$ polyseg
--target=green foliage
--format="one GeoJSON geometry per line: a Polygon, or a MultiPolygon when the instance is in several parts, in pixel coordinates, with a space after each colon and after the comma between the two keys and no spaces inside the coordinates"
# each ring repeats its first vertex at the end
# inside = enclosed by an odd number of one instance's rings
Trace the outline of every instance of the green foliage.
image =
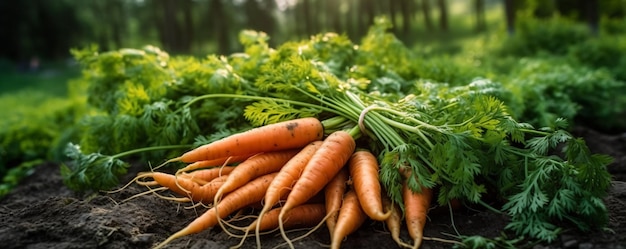
{"type": "Polygon", "coordinates": [[[0,186],[0,197],[2,197],[9,193],[12,189],[18,185],[21,180],[27,176],[33,174],[35,167],[39,166],[46,162],[41,159],[35,159],[37,160],[27,161],[22,163],[15,167],[10,168],[3,177],[0,186]]]}
{"type": "Polygon", "coordinates": [[[524,16],[517,19],[515,34],[502,43],[499,53],[520,56],[531,56],[543,53],[555,55],[566,55],[569,47],[587,40],[592,37],[588,28],[582,24],[576,23],[570,20],[556,16],[551,18],[545,18],[541,19],[528,16],[524,16]]]}
{"type": "Polygon", "coordinates": [[[171,57],[165,52],[153,46],[148,46],[141,49],[123,49],[101,53],[94,47],[72,50],[73,54],[83,67],[83,75],[75,84],[83,89],[91,110],[77,122],[77,133],[80,138],[77,145],[68,145],[67,154],[74,163],[63,166],[63,176],[67,185],[77,190],[90,190],[106,189],[115,186],[117,178],[125,173],[125,166],[118,157],[138,148],[156,148],[135,153],[134,159],[171,157],[182,152],[198,141],[198,137],[214,134],[225,135],[251,127],[243,115],[246,101],[222,98],[199,101],[193,97],[206,94],[217,93],[244,94],[254,90],[250,82],[255,74],[243,70],[257,70],[255,64],[260,64],[269,53],[263,33],[247,31],[242,34],[242,42],[250,54],[243,56],[219,57],[212,55],[202,59],[184,56],[171,57]],[[166,149],[162,146],[182,145],[178,147],[166,149]],[[251,78],[247,80],[243,75],[251,78]]]}
{"type": "Polygon", "coordinates": [[[30,166],[30,162],[35,162],[39,160],[49,160],[58,159],[51,149],[56,146],[62,133],[73,124],[75,115],[80,114],[79,110],[72,99],[50,98],[49,94],[39,91],[26,90],[4,95],[0,99],[0,105],[4,107],[12,107],[2,109],[3,117],[0,121],[0,176],[12,178],[7,184],[13,184],[17,178],[26,172],[16,172],[31,167],[19,166],[25,163],[30,166]],[[10,169],[13,173],[5,176],[10,169]]]}
{"type": "Polygon", "coordinates": [[[513,93],[505,100],[512,109],[515,117],[537,126],[551,126],[553,121],[557,118],[564,118],[568,120],[578,120],[591,126],[606,129],[613,129],[624,126],[625,122],[621,117],[626,108],[622,93],[626,86],[624,82],[615,80],[608,71],[599,69],[595,70],[584,66],[576,66],[557,59],[523,59],[518,67],[505,82],[505,87],[513,93]]]}
{"type": "Polygon", "coordinates": [[[116,157],[108,156],[97,153],[92,153],[87,155],[82,153],[79,146],[74,144],[69,144],[66,149],[66,155],[73,161],[69,166],[65,164],[61,166],[61,173],[64,183],[70,188],[77,191],[89,189],[98,190],[107,189],[117,185],[118,181],[117,176],[125,174],[129,165],[127,162],[123,161],[116,157]],[[88,165],[82,168],[81,165],[88,165]]]}
{"type": "Polygon", "coordinates": [[[597,38],[591,39],[571,47],[568,54],[576,62],[592,68],[608,70],[617,80],[626,81],[626,57],[617,55],[626,54],[626,36],[605,35],[597,38]]]}

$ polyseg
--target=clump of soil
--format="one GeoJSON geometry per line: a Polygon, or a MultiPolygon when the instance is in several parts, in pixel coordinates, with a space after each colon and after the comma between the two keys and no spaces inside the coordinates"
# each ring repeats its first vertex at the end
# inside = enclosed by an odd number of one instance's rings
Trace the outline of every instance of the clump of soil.
{"type": "MultiPolygon", "coordinates": [[[[57,164],[48,163],[42,165],[11,193],[0,201],[0,245],[5,248],[150,248],[184,226],[204,211],[203,207],[194,209],[149,195],[140,196],[127,201],[122,201],[147,189],[133,184],[119,192],[82,195],[68,190],[62,183],[57,164]]],[[[574,230],[565,232],[558,240],[550,244],[534,245],[535,248],[626,248],[626,134],[608,135],[583,127],[576,127],[574,134],[583,137],[593,152],[611,155],[615,160],[608,168],[614,178],[610,194],[605,200],[609,213],[609,224],[605,230],[582,233],[574,230]]],[[[507,217],[486,210],[468,209],[456,211],[452,217],[446,209],[432,210],[424,236],[454,240],[454,234],[496,237],[506,233],[507,217]]],[[[368,222],[344,241],[343,248],[398,248],[380,222],[368,222]]],[[[239,239],[230,237],[217,227],[198,234],[176,240],[170,244],[170,248],[227,248],[239,243],[239,239]]],[[[294,243],[297,248],[322,248],[329,243],[328,231],[323,227],[309,236],[294,243]]],[[[263,247],[272,248],[285,242],[280,236],[269,234],[262,237],[263,247]]],[[[452,244],[429,240],[425,240],[421,248],[452,248],[452,244]]],[[[143,165],[134,165],[124,181],[129,181],[135,173],[143,169],[143,165]]],[[[256,246],[253,238],[248,238],[242,248],[252,248],[256,246]]],[[[296,238],[306,231],[294,231],[289,233],[290,238],[296,238]]],[[[403,230],[402,238],[408,241],[408,234],[403,230]]]]}

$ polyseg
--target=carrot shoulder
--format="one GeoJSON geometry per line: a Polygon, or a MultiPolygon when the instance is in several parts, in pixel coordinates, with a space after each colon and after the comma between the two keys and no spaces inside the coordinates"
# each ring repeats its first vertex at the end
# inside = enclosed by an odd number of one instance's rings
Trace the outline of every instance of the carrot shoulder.
{"type": "Polygon", "coordinates": [[[264,152],[300,148],[313,141],[322,140],[324,133],[324,129],[322,124],[317,118],[302,118],[258,127],[241,133],[235,134],[208,144],[199,147],[184,154],[179,158],[172,159],[171,161],[193,162],[221,158],[226,158],[230,156],[246,155],[264,152]]]}
{"type": "Polygon", "coordinates": [[[352,178],[354,190],[357,194],[360,203],[363,209],[370,219],[381,221],[385,221],[391,214],[391,212],[383,213],[381,187],[378,175],[379,166],[376,157],[371,152],[364,150],[360,150],[353,153],[348,164],[351,178],[352,178]]]}

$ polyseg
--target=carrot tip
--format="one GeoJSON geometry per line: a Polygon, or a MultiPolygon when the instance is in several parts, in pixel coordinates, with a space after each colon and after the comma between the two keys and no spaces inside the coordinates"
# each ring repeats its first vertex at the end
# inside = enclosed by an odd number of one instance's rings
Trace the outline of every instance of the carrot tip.
{"type": "Polygon", "coordinates": [[[181,161],[182,157],[180,155],[179,157],[173,158],[168,160],[157,166],[152,169],[155,170],[156,170],[170,163],[175,162],[181,161]]]}

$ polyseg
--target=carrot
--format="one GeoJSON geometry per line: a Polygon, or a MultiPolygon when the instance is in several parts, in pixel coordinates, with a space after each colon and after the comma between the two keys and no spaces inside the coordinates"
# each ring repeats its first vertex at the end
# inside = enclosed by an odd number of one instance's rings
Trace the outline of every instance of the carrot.
{"type": "MultiPolygon", "coordinates": [[[[300,177],[295,184],[286,201],[281,212],[279,220],[282,221],[285,213],[294,207],[304,203],[323,189],[328,182],[335,176],[346,163],[353,152],[356,146],[354,139],[348,132],[340,130],[332,133],[324,140],[321,146],[316,152],[306,166],[300,177]]],[[[283,237],[292,249],[293,245],[284,232],[283,226],[279,226],[283,237]]]]}
{"type": "Polygon", "coordinates": [[[352,179],[354,189],[357,194],[361,206],[371,220],[384,221],[391,215],[391,212],[383,213],[381,191],[381,187],[378,175],[379,166],[376,157],[370,152],[366,150],[361,150],[353,153],[348,163],[349,167],[350,175],[352,179]]]}
{"type": "Polygon", "coordinates": [[[162,242],[157,245],[155,249],[161,248],[163,247],[175,239],[188,235],[200,232],[210,227],[217,225],[220,219],[225,217],[236,211],[249,205],[261,201],[270,183],[277,173],[271,173],[257,178],[225,196],[220,202],[213,204],[215,205],[193,221],[181,230],[175,233],[162,242]]]}
{"type": "MultiPolygon", "coordinates": [[[[307,227],[314,226],[320,222],[325,217],[326,213],[324,204],[318,203],[316,204],[305,204],[295,207],[290,211],[285,213],[285,219],[283,222],[283,227],[288,228],[307,227]]],[[[257,229],[258,224],[258,231],[268,231],[279,227],[278,221],[278,217],[282,208],[283,207],[277,207],[267,212],[249,225],[248,230],[257,229]]]]}
{"type": "Polygon", "coordinates": [[[166,187],[170,190],[177,193],[182,195],[186,195],[190,192],[198,192],[196,189],[201,187],[201,185],[189,179],[183,178],[178,178],[174,175],[160,172],[153,172],[145,174],[146,177],[151,177],[160,185],[166,187]]]}
{"type": "Polygon", "coordinates": [[[419,248],[423,239],[423,232],[427,218],[427,216],[432,197],[432,190],[428,188],[422,187],[420,193],[412,191],[405,182],[402,189],[403,195],[403,200],[405,208],[405,220],[410,237],[414,240],[413,248],[419,248]]]}
{"type": "MultiPolygon", "coordinates": [[[[259,214],[259,220],[258,224],[261,224],[261,220],[263,219],[265,213],[269,211],[274,205],[278,203],[281,198],[286,195],[297,180],[306,165],[311,158],[320,147],[322,143],[321,141],[315,141],[310,143],[306,146],[286,163],[281,169],[268,188],[265,195],[264,202],[264,206],[259,214]]],[[[258,236],[260,231],[257,228],[255,234],[257,245],[257,247],[260,247],[260,237],[258,236]]]]}
{"type": "Polygon", "coordinates": [[[254,155],[255,154],[250,154],[246,155],[231,156],[220,158],[210,160],[206,160],[196,161],[180,169],[178,169],[177,173],[184,172],[188,172],[200,169],[221,166],[223,166],[227,164],[231,164],[243,162],[245,160],[254,155]]]}
{"type": "Polygon", "coordinates": [[[401,231],[402,215],[400,208],[396,203],[392,203],[391,199],[387,195],[383,195],[382,200],[384,209],[391,213],[390,217],[385,220],[385,223],[390,233],[393,240],[401,247],[407,247],[409,248],[413,246],[407,244],[401,240],[400,235],[401,231]]]}
{"type": "Polygon", "coordinates": [[[226,177],[219,177],[208,183],[204,185],[200,185],[192,180],[181,177],[176,177],[170,174],[158,172],[154,172],[150,175],[157,182],[162,186],[166,187],[172,191],[182,195],[187,196],[191,199],[198,202],[202,202],[206,204],[210,203],[213,199],[214,196],[223,183],[226,177]]]}
{"type": "Polygon", "coordinates": [[[326,224],[329,231],[330,235],[332,235],[334,230],[339,212],[343,199],[345,193],[347,188],[347,183],[349,179],[349,175],[348,171],[344,167],[339,172],[325,187],[324,191],[325,199],[325,205],[327,213],[332,215],[326,220],[326,224]]]}
{"type": "Polygon", "coordinates": [[[247,183],[251,180],[263,175],[270,173],[277,172],[295,155],[301,150],[295,148],[294,150],[278,151],[258,154],[248,159],[237,166],[235,168],[229,175],[227,179],[214,197],[216,202],[224,195],[247,183]]]}
{"type": "MultiPolygon", "coordinates": [[[[314,204],[304,204],[296,207],[286,213],[286,219],[283,223],[283,228],[289,228],[312,227],[319,224],[320,222],[324,220],[326,213],[324,204],[320,203],[316,203],[314,204]]],[[[268,211],[263,214],[259,214],[258,218],[251,223],[245,230],[245,234],[242,237],[242,241],[237,245],[230,248],[240,248],[243,244],[249,232],[255,229],[257,234],[264,231],[270,231],[279,227],[279,215],[282,207],[278,207],[268,211]]],[[[257,248],[261,248],[261,245],[257,245],[257,248]]]]}
{"type": "Polygon", "coordinates": [[[217,167],[208,169],[196,170],[188,173],[184,172],[177,175],[179,177],[186,178],[194,181],[201,185],[205,184],[222,175],[227,175],[235,169],[235,166],[227,166],[223,167],[217,167]]]}
{"type": "Polygon", "coordinates": [[[322,124],[318,119],[309,117],[271,124],[259,127],[240,133],[235,134],[208,144],[199,147],[185,153],[180,157],[171,159],[166,162],[180,161],[185,162],[194,162],[219,158],[225,158],[231,156],[247,155],[257,153],[290,149],[301,148],[313,141],[322,140],[324,133],[324,129],[322,124]]]}
{"type": "Polygon", "coordinates": [[[367,217],[360,205],[356,192],[353,190],[349,190],[345,195],[339,214],[335,228],[331,237],[331,249],[339,249],[342,241],[345,237],[357,230],[365,221],[367,217]]]}

